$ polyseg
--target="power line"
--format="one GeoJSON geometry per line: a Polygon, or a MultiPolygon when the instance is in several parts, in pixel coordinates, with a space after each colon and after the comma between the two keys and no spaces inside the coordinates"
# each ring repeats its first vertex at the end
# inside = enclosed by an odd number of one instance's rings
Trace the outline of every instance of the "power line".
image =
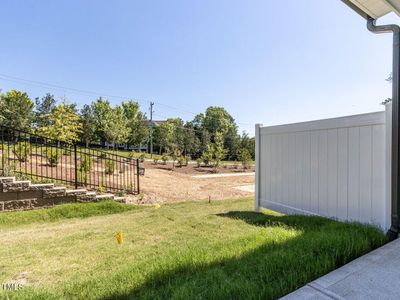
{"type": "MultiPolygon", "coordinates": [[[[182,112],[196,116],[199,113],[197,113],[180,108],[169,105],[164,103],[158,102],[153,102],[148,100],[131,97],[102,93],[94,91],[81,89],[70,87],[68,87],[56,84],[44,82],[42,81],[32,80],[0,73],[0,79],[2,80],[39,87],[47,87],[58,89],[63,91],[67,90],[76,94],[93,95],[101,97],[102,96],[110,98],[116,98],[124,100],[128,99],[132,99],[139,102],[155,103],[155,104],[166,107],[173,110],[182,112]]],[[[238,122],[235,124],[246,126],[253,126],[253,124],[238,122]]]]}
{"type": "MultiPolygon", "coordinates": [[[[33,80],[12,76],[0,73],[0,79],[8,81],[31,85],[38,87],[48,87],[58,89],[65,91],[66,90],[74,92],[80,94],[90,95],[101,96],[112,98],[127,99],[133,99],[140,102],[145,102],[150,103],[153,101],[131,97],[110,94],[99,92],[63,86],[46,82],[33,80]]],[[[196,113],[192,112],[166,104],[159,102],[156,104],[178,111],[184,112],[190,114],[196,115],[196,113]]]]}

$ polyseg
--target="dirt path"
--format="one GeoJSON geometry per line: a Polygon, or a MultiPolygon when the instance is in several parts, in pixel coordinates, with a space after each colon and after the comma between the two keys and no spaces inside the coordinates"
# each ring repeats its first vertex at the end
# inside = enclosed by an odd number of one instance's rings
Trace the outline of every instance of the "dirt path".
{"type": "Polygon", "coordinates": [[[149,203],[162,202],[160,203],[193,200],[203,200],[211,198],[211,200],[217,200],[247,196],[252,196],[251,192],[234,188],[241,185],[249,185],[254,184],[254,176],[236,176],[204,178],[192,178],[191,174],[183,174],[178,172],[158,169],[146,169],[145,176],[141,177],[141,189],[144,195],[143,201],[149,203]]]}

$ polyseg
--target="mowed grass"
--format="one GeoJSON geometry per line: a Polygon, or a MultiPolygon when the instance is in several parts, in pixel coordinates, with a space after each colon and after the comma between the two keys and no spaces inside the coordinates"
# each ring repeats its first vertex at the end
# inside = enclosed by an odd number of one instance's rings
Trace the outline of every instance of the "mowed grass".
{"type": "Polygon", "coordinates": [[[101,201],[103,202],[80,204],[82,203],[67,204],[54,207],[50,209],[42,209],[19,212],[8,212],[0,213],[0,229],[10,227],[19,226],[25,224],[54,222],[65,219],[76,218],[84,218],[92,216],[104,215],[124,212],[139,208],[136,206],[123,204],[111,201],[101,201]]]}
{"type": "Polygon", "coordinates": [[[31,217],[29,224],[26,218],[22,218],[24,224],[16,226],[15,222],[23,213],[16,213],[13,220],[8,214],[0,215],[0,283],[17,282],[27,282],[22,290],[10,292],[0,292],[0,296],[22,299],[274,299],[288,293],[314,279],[385,243],[386,239],[382,232],[372,227],[356,224],[342,223],[318,217],[292,216],[283,216],[270,211],[259,213],[252,212],[252,201],[248,199],[211,202],[188,202],[161,206],[161,208],[145,207],[107,215],[100,215],[89,217],[90,213],[78,213],[76,218],[72,217],[74,211],[80,212],[80,208],[69,206],[47,210],[69,209],[68,220],[58,216],[54,218],[31,217]],[[124,243],[118,246],[114,236],[120,230],[124,235],[124,243]]]}

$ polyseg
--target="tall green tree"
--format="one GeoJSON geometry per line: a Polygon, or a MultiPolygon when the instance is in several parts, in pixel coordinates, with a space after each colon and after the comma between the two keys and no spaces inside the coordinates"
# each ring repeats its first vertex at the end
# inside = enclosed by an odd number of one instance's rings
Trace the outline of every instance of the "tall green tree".
{"type": "Polygon", "coordinates": [[[171,118],[166,121],[172,126],[172,129],[171,144],[173,144],[175,151],[178,155],[178,156],[181,155],[184,150],[184,146],[186,131],[184,127],[184,123],[182,119],[180,118],[171,118]]]}
{"type": "Polygon", "coordinates": [[[224,135],[227,131],[231,129],[231,128],[236,129],[236,125],[234,120],[232,116],[222,107],[214,107],[212,106],[207,108],[204,117],[203,124],[203,128],[205,129],[214,137],[217,132],[221,132],[224,135]]]}
{"type": "Polygon", "coordinates": [[[127,142],[131,145],[138,146],[142,145],[146,143],[149,137],[149,128],[147,120],[145,114],[140,111],[140,107],[138,103],[134,101],[130,100],[126,102],[122,102],[122,106],[127,123],[127,126],[130,131],[127,142]]]}
{"type": "Polygon", "coordinates": [[[106,119],[103,122],[104,129],[104,134],[106,141],[112,144],[115,150],[116,144],[126,143],[128,139],[130,132],[123,110],[120,106],[115,106],[110,113],[106,115],[106,119]]]}
{"type": "Polygon", "coordinates": [[[0,124],[12,128],[22,130],[28,130],[31,126],[33,118],[33,112],[34,104],[33,102],[26,93],[16,90],[11,90],[4,94],[0,94],[0,124]]]}
{"type": "Polygon", "coordinates": [[[92,101],[91,107],[95,124],[96,128],[95,132],[96,140],[98,140],[101,142],[106,142],[107,140],[105,132],[106,124],[110,122],[110,118],[112,118],[112,108],[109,101],[104,99],[100,97],[100,98],[93,102],[92,101]]]}
{"type": "Polygon", "coordinates": [[[88,147],[90,143],[95,142],[97,138],[96,135],[96,120],[93,111],[92,106],[85,104],[81,110],[80,115],[80,119],[82,126],[82,130],[80,136],[81,141],[85,143],[87,147],[88,147]]]}
{"type": "Polygon", "coordinates": [[[173,137],[173,131],[174,129],[173,124],[167,122],[154,126],[154,139],[155,143],[159,146],[159,153],[161,154],[165,152],[169,152],[170,150],[173,137]]]}
{"type": "Polygon", "coordinates": [[[75,110],[69,105],[61,104],[52,110],[49,116],[49,125],[38,128],[37,132],[42,135],[50,139],[64,141],[62,142],[71,143],[78,141],[80,135],[82,130],[82,125],[79,116],[75,110]]]}
{"type": "Polygon", "coordinates": [[[48,126],[50,125],[50,120],[49,118],[52,111],[56,108],[56,104],[57,102],[52,94],[48,93],[44,96],[45,97],[35,99],[35,104],[34,120],[35,126],[36,128],[48,126]]]}
{"type": "Polygon", "coordinates": [[[200,145],[200,141],[196,134],[196,132],[191,122],[186,122],[185,127],[186,131],[184,137],[184,153],[185,155],[194,156],[199,149],[200,145]]]}

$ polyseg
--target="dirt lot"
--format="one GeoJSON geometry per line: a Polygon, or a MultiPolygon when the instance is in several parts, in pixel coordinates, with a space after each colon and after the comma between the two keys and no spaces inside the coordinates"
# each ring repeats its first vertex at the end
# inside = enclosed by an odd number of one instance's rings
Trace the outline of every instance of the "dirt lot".
{"type": "MultiPolygon", "coordinates": [[[[243,197],[252,195],[252,192],[237,188],[254,184],[254,166],[244,170],[241,164],[223,165],[217,169],[210,167],[197,167],[196,163],[191,162],[188,166],[179,167],[179,166],[172,167],[172,162],[155,164],[151,161],[145,161],[139,165],[145,168],[145,176],[140,176],[140,189],[142,193],[138,196],[129,196],[131,203],[161,203],[194,200],[216,200],[243,197]],[[202,178],[210,175],[215,176],[211,178],[202,178]],[[225,177],[217,177],[221,174],[225,177]]],[[[61,155],[58,163],[54,166],[49,165],[47,157],[36,153],[30,154],[26,162],[21,162],[10,152],[7,158],[14,170],[21,170],[26,173],[37,175],[41,181],[45,177],[54,178],[60,181],[59,184],[64,185],[74,181],[74,164],[69,155],[61,155]]],[[[104,175],[105,163],[100,159],[94,157],[90,171],[85,177],[78,171],[79,182],[88,182],[88,188],[100,184],[106,188],[116,186],[126,187],[132,180],[131,176],[135,171],[136,166],[130,168],[124,160],[114,165],[116,170],[110,175],[104,175]],[[126,171],[121,172],[122,168],[126,171]]],[[[2,160],[2,151],[0,151],[0,164],[2,160]]]]}
{"type": "Polygon", "coordinates": [[[146,168],[145,175],[141,177],[141,190],[143,193],[143,198],[142,202],[149,203],[160,202],[158,203],[173,202],[191,200],[207,200],[205,199],[217,200],[247,196],[251,196],[251,193],[240,190],[234,187],[254,184],[254,170],[247,170],[235,169],[235,167],[225,167],[219,168],[217,173],[214,172],[212,168],[198,168],[194,165],[190,165],[186,167],[171,169],[171,163],[166,166],[162,165],[156,165],[146,162],[142,165],[146,168]],[[234,176],[206,178],[193,178],[193,176],[204,175],[211,175],[209,174],[232,174],[234,176]]]}

